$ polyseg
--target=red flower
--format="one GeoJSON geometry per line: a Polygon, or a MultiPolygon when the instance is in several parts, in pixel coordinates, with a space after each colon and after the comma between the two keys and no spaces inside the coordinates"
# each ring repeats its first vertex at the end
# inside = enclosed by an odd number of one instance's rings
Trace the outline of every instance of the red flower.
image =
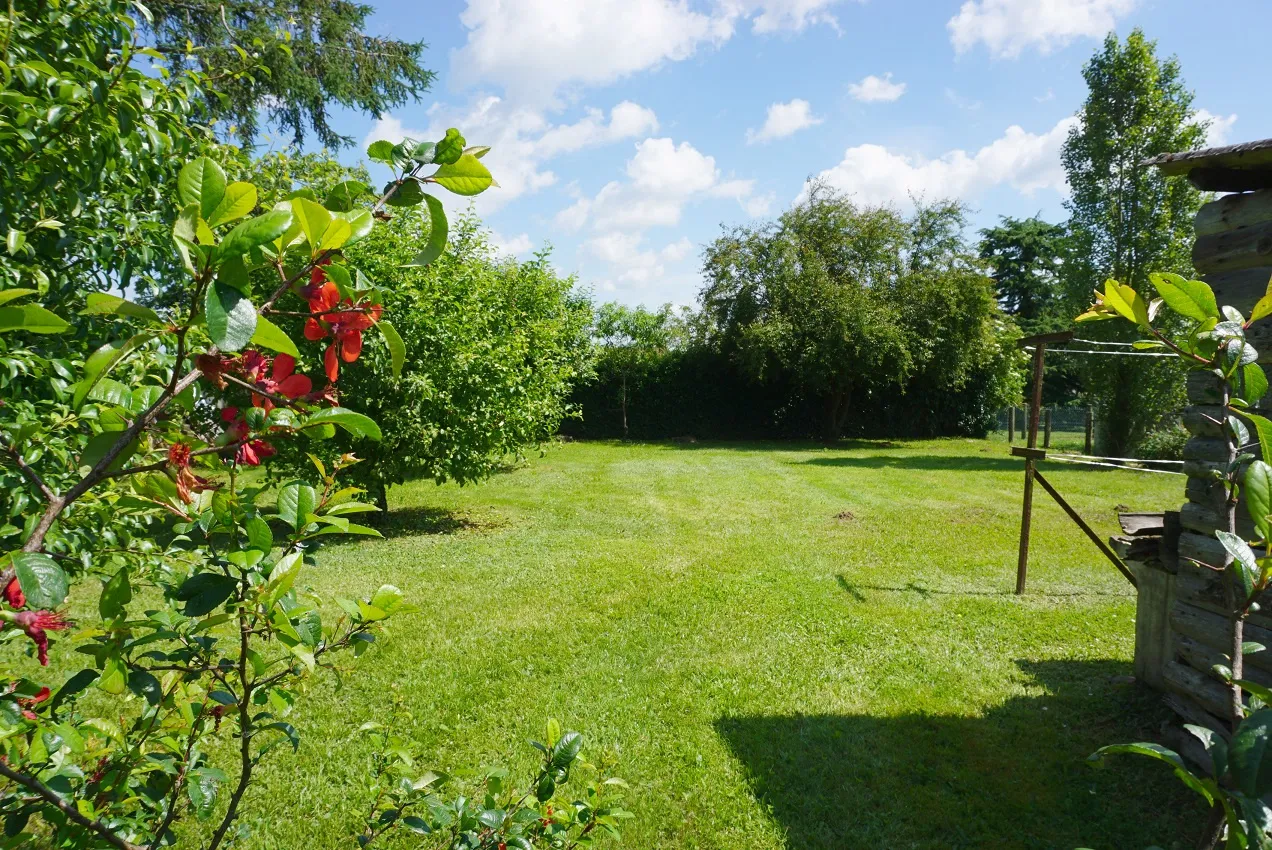
{"type": "Polygon", "coordinates": [[[22,714],[26,719],[34,721],[38,718],[32,710],[36,705],[49,699],[52,691],[46,686],[40,689],[37,694],[31,697],[18,697],[17,702],[22,708],[22,714]]]}
{"type": "Polygon", "coordinates": [[[25,597],[17,578],[15,577],[8,583],[3,592],[4,599],[12,608],[19,609],[25,607],[26,603],[25,597]]]}
{"type": "Polygon", "coordinates": [[[210,481],[200,476],[195,475],[190,468],[191,456],[191,447],[180,442],[171,446],[168,453],[168,462],[175,472],[175,481],[179,496],[185,504],[193,503],[193,493],[204,491],[213,487],[210,481]]]}
{"type": "Polygon", "coordinates": [[[276,454],[276,450],[272,445],[260,439],[256,439],[243,444],[237,450],[235,459],[237,463],[250,466],[259,466],[262,459],[276,454]]]}
{"type": "Polygon", "coordinates": [[[355,305],[348,297],[341,301],[338,287],[316,268],[311,275],[311,283],[301,289],[301,295],[306,299],[313,314],[304,324],[304,336],[311,341],[318,341],[330,336],[335,339],[324,355],[324,371],[330,381],[335,382],[338,378],[340,360],[353,363],[359,357],[362,346],[362,333],[379,321],[382,309],[380,305],[365,303],[355,305]]]}
{"type": "Polygon", "coordinates": [[[257,384],[264,380],[266,372],[270,364],[269,358],[255,350],[249,350],[240,357],[240,369],[245,380],[250,383],[257,384]]]}
{"type": "Polygon", "coordinates": [[[221,420],[227,423],[231,423],[238,418],[240,412],[238,408],[234,406],[227,406],[220,411],[221,420]]]}
{"type": "Polygon", "coordinates": [[[69,628],[70,623],[57,613],[50,611],[39,610],[19,612],[13,616],[12,621],[35,643],[40,664],[44,666],[48,666],[48,642],[47,631],[59,631],[69,628]]]}
{"type": "Polygon", "coordinates": [[[218,389],[225,389],[226,383],[222,376],[224,372],[232,371],[238,362],[236,358],[207,354],[201,354],[196,357],[196,366],[210,382],[218,389]]]}
{"type": "MultiPolygon", "coordinates": [[[[281,353],[273,358],[271,371],[269,358],[256,351],[249,351],[242,357],[244,378],[263,393],[276,396],[284,396],[290,399],[301,398],[312,391],[312,382],[307,376],[295,373],[296,359],[289,354],[281,353]]],[[[274,402],[269,398],[259,393],[252,396],[253,406],[261,407],[267,411],[274,409],[274,402]]]]}

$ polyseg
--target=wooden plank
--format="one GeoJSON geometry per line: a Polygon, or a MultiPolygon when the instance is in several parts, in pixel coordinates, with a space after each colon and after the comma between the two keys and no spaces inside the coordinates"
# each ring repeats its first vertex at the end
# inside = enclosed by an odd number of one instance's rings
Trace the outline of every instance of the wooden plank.
{"type": "Polygon", "coordinates": [[[1259,299],[1266,293],[1272,274],[1272,265],[1262,265],[1253,267],[1202,275],[1201,278],[1214,292],[1219,305],[1230,305],[1248,315],[1259,299]]]}
{"type": "Polygon", "coordinates": [[[1033,460],[1045,459],[1048,453],[1043,449],[1013,446],[1010,453],[1014,456],[1035,459],[1033,460]]]}
{"type": "Polygon", "coordinates": [[[1188,461],[1199,461],[1217,463],[1226,462],[1228,458],[1228,449],[1226,440],[1218,438],[1198,437],[1193,437],[1185,443],[1183,450],[1183,460],[1188,461]]]}
{"type": "Polygon", "coordinates": [[[1187,179],[1197,189],[1208,192],[1242,192],[1272,188],[1272,173],[1248,168],[1238,168],[1199,166],[1188,172],[1187,179]]]}
{"type": "Polygon", "coordinates": [[[1016,342],[1019,348],[1057,343],[1066,343],[1072,340],[1075,335],[1074,331],[1062,331],[1036,335],[1021,338],[1016,342]]]}
{"type": "MultiPolygon", "coordinates": [[[[1190,501],[1181,506],[1180,515],[1181,524],[1184,528],[1206,535],[1212,535],[1215,530],[1227,530],[1226,497],[1221,494],[1221,501],[1217,504],[1202,504],[1190,501]]],[[[1257,536],[1244,503],[1239,501],[1237,515],[1237,533],[1248,539],[1253,539],[1257,536]]]]}
{"type": "Polygon", "coordinates": [[[1186,665],[1169,659],[1163,666],[1162,682],[1164,687],[1169,691],[1191,699],[1207,712],[1221,718],[1227,712],[1229,695],[1226,687],[1217,680],[1186,665]]]}
{"type": "Polygon", "coordinates": [[[1044,488],[1070,517],[1095,544],[1117,569],[1135,586],[1137,581],[1134,576],[1123,562],[1068,503],[1040,472],[1035,471],[1033,476],[1044,488]]]}
{"type": "Polygon", "coordinates": [[[1160,535],[1164,527],[1164,512],[1124,512],[1118,514],[1118,521],[1124,533],[1133,536],[1149,534],[1160,535]]]}
{"type": "MultiPolygon", "coordinates": [[[[1204,646],[1217,655],[1226,654],[1230,645],[1230,625],[1227,617],[1222,614],[1195,606],[1181,600],[1176,600],[1169,614],[1170,627],[1176,633],[1204,646]]],[[[1248,678],[1265,685],[1272,685],[1272,651],[1245,654],[1248,678]]],[[[1245,640],[1261,643],[1272,649],[1272,631],[1254,623],[1246,622],[1244,629],[1245,640]]],[[[1220,663],[1222,658],[1210,663],[1220,663]]],[[[1209,666],[1197,669],[1208,670],[1209,666]]]]}
{"type": "Polygon", "coordinates": [[[1272,264],[1272,222],[1260,225],[1198,237],[1192,247],[1192,260],[1194,268],[1202,274],[1218,273],[1264,266],[1272,264]]]}
{"type": "Polygon", "coordinates": [[[1135,646],[1134,667],[1136,679],[1159,690],[1163,688],[1162,676],[1164,664],[1171,656],[1174,638],[1169,616],[1173,605],[1175,576],[1143,563],[1132,563],[1131,568],[1137,579],[1137,602],[1135,626],[1135,646]]]}
{"type": "Polygon", "coordinates": [[[1223,428],[1221,424],[1223,415],[1220,405],[1192,405],[1184,409],[1182,416],[1184,426],[1193,436],[1216,438],[1224,437],[1223,428]]]}
{"type": "Polygon", "coordinates": [[[1209,372],[1200,370],[1189,370],[1186,379],[1186,389],[1188,401],[1192,404],[1199,404],[1218,405],[1221,400],[1221,387],[1218,377],[1209,372]]]}
{"type": "MultiPolygon", "coordinates": [[[[1220,565],[1225,562],[1226,552],[1218,540],[1211,535],[1185,530],[1180,536],[1178,550],[1181,558],[1197,561],[1202,563],[1220,565]]],[[[1181,575],[1184,569],[1181,563],[1181,575]]]]}
{"type": "MultiPolygon", "coordinates": [[[[1186,722],[1216,730],[1226,741],[1230,736],[1227,722],[1212,714],[1203,708],[1194,700],[1185,695],[1171,692],[1165,695],[1163,701],[1167,706],[1186,722]]],[[[1196,740],[1193,736],[1188,735],[1189,739],[1196,740]]]]}
{"type": "Polygon", "coordinates": [[[1265,189],[1246,193],[1227,195],[1202,206],[1194,218],[1194,231],[1197,236],[1208,235],[1228,230],[1255,225],[1272,220],[1272,190],[1265,189]]]}
{"type": "Polygon", "coordinates": [[[1154,536],[1135,537],[1129,536],[1114,536],[1109,539],[1108,543],[1110,547],[1128,566],[1135,574],[1134,562],[1151,566],[1157,568],[1160,558],[1160,546],[1161,538],[1154,536]]]}
{"type": "Polygon", "coordinates": [[[1266,164],[1272,164],[1272,139],[1263,139],[1237,144],[1192,151],[1162,153],[1142,162],[1143,166],[1156,166],[1166,175],[1186,174],[1195,168],[1205,166],[1256,169],[1266,164]]]}

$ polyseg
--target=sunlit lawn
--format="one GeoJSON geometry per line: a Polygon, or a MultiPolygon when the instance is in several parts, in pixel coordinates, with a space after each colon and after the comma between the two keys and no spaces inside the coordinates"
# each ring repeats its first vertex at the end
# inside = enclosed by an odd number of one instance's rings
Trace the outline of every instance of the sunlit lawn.
{"type": "MultiPolygon", "coordinates": [[[[524,743],[554,717],[586,734],[589,753],[616,752],[634,813],[621,846],[629,848],[912,848],[1189,846],[1201,809],[1156,765],[1129,759],[1098,772],[1083,762],[1098,745],[1152,737],[1165,715],[1153,695],[1130,684],[1134,591],[1043,493],[1038,496],[1029,594],[1013,596],[1022,468],[1002,441],[952,441],[848,444],[837,450],[793,444],[646,445],[568,443],[479,487],[412,485],[393,489],[389,539],[331,547],[311,582],[324,595],[353,594],[387,581],[401,586],[424,610],[394,628],[338,691],[329,679],[313,686],[298,722],[303,739],[299,754],[274,758],[247,802],[251,848],[353,847],[367,747],[354,730],[365,719],[385,719],[397,701],[409,715],[400,719],[434,767],[449,772],[501,763],[524,767],[533,753],[524,743]]],[[[1182,501],[1181,478],[1119,471],[1083,471],[1047,466],[1052,481],[1104,534],[1115,530],[1115,505],[1157,510],[1182,501]]]]}

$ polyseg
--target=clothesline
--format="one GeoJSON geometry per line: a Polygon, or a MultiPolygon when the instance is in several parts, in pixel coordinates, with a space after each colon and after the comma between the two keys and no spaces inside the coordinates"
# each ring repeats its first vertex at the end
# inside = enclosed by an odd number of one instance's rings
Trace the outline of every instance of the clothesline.
{"type": "MultiPolygon", "coordinates": [[[[1111,356],[1133,356],[1162,358],[1163,357],[1175,357],[1176,355],[1168,353],[1144,352],[1108,351],[1054,348],[1047,348],[1046,354],[1077,354],[1111,356]]],[[[1024,350],[1033,351],[1034,347],[1026,346],[1024,350]]]]}

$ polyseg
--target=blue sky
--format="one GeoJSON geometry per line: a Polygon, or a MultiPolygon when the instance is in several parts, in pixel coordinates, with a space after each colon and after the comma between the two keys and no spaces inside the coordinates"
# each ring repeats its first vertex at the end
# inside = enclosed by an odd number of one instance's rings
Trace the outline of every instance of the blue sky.
{"type": "Polygon", "coordinates": [[[550,241],[556,266],[593,288],[597,298],[635,304],[692,303],[700,284],[698,253],[722,227],[776,214],[796,200],[809,175],[823,175],[864,202],[908,205],[909,194],[961,197],[973,208],[975,227],[991,224],[1002,214],[1063,218],[1064,182],[1059,147],[1086,92],[1079,70],[1105,33],[1142,27],[1163,53],[1178,55],[1198,108],[1213,116],[1212,142],[1225,143],[1272,136],[1272,116],[1266,108],[1263,38],[1272,22],[1268,0],[1224,0],[1224,15],[1207,15],[1200,0],[444,0],[432,3],[372,0],[372,32],[428,42],[426,62],[440,77],[429,97],[381,117],[342,115],[344,131],[361,139],[438,138],[448,126],[458,126],[471,142],[494,146],[486,161],[502,185],[477,199],[477,208],[504,250],[523,257],[550,241]]]}

